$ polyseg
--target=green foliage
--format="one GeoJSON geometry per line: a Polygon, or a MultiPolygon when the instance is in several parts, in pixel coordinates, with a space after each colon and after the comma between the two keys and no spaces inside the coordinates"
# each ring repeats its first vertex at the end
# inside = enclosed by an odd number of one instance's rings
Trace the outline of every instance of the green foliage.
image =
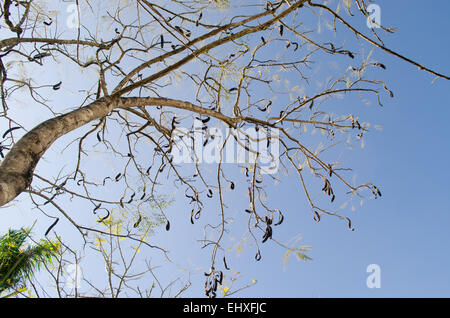
{"type": "Polygon", "coordinates": [[[30,233],[30,229],[22,229],[18,230],[8,230],[8,233],[0,237],[0,294],[7,290],[17,289],[26,285],[26,281],[30,279],[36,270],[39,270],[44,263],[49,263],[55,255],[59,248],[59,243],[55,243],[43,240],[41,240],[39,244],[26,246],[30,233]]]}

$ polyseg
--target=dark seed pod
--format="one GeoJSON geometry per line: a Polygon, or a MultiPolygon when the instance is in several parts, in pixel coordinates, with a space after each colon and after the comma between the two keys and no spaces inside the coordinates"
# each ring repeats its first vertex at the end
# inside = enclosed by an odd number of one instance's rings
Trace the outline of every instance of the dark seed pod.
{"type": "Polygon", "coordinates": [[[61,88],[62,82],[61,80],[60,82],[52,86],[53,90],[59,90],[61,88]]]}
{"type": "Polygon", "coordinates": [[[284,220],[284,217],[282,213],[281,212],[280,210],[279,213],[279,221],[275,224],[274,225],[276,226],[281,225],[284,220]]]}
{"type": "Polygon", "coordinates": [[[136,223],[134,223],[133,227],[136,228],[138,227],[142,220],[142,217],[139,213],[139,217],[136,223]]]}
{"type": "Polygon", "coordinates": [[[55,227],[59,220],[59,218],[57,218],[50,226],[45,233],[45,236],[47,236],[51,230],[55,227]]]}
{"type": "Polygon", "coordinates": [[[317,211],[313,211],[314,215],[314,218],[313,218],[316,222],[320,222],[320,215],[317,211]]]}
{"type": "Polygon", "coordinates": [[[2,137],[3,139],[10,133],[15,130],[20,129],[22,128],[20,127],[12,127],[5,131],[2,137]]]}
{"type": "Polygon", "coordinates": [[[162,34],[160,37],[160,43],[161,41],[160,45],[162,49],[164,46],[164,37],[162,34]]]}
{"type": "Polygon", "coordinates": [[[227,264],[225,256],[224,255],[223,260],[224,266],[226,270],[230,270],[230,269],[227,264]]]}
{"type": "Polygon", "coordinates": [[[347,217],[344,218],[346,219],[348,223],[348,227],[350,231],[354,231],[355,230],[351,225],[351,220],[347,217]]]}
{"type": "Polygon", "coordinates": [[[103,181],[103,186],[104,186],[107,179],[111,179],[109,176],[107,177],[105,177],[103,181]]]}
{"type": "Polygon", "coordinates": [[[45,52],[43,53],[39,53],[35,55],[34,55],[32,60],[36,60],[41,59],[45,57],[47,57],[51,55],[50,53],[45,52]]]}
{"type": "Polygon", "coordinates": [[[216,280],[218,284],[222,285],[223,279],[223,272],[221,271],[219,271],[219,274],[217,280],[216,280]]]}
{"type": "Polygon", "coordinates": [[[283,36],[284,26],[282,25],[280,25],[280,36],[283,36]]]}
{"type": "Polygon", "coordinates": [[[210,198],[212,198],[213,194],[213,191],[210,189],[208,189],[208,194],[206,195],[210,198]]]}
{"type": "Polygon", "coordinates": [[[121,176],[123,175],[120,173],[115,176],[115,181],[119,181],[121,176]]]}
{"type": "Polygon", "coordinates": [[[126,203],[130,204],[134,199],[135,195],[135,193],[133,193],[130,198],[130,200],[126,203]]]}
{"type": "Polygon", "coordinates": [[[166,231],[169,231],[170,229],[170,222],[168,219],[167,222],[165,229],[166,227],[166,231]]]}
{"type": "Polygon", "coordinates": [[[255,254],[255,259],[256,261],[260,261],[262,257],[259,248],[258,251],[256,255],[255,254]]]}
{"type": "Polygon", "coordinates": [[[102,222],[107,219],[110,215],[110,214],[109,210],[105,210],[107,211],[107,215],[104,217],[98,220],[97,222],[101,223],[102,222]]]}
{"type": "Polygon", "coordinates": [[[93,211],[93,213],[97,213],[95,212],[101,207],[101,203],[97,204],[99,205],[96,205],[93,211]]]}
{"type": "Polygon", "coordinates": [[[234,182],[231,182],[230,186],[231,190],[234,190],[235,186],[234,182]]]}

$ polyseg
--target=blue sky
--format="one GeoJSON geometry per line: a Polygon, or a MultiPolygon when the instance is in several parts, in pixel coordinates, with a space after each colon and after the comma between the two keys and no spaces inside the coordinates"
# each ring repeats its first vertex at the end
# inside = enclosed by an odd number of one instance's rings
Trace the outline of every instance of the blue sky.
{"type": "MultiPolygon", "coordinates": [[[[299,234],[302,238],[301,244],[313,246],[308,255],[314,260],[300,263],[293,256],[286,265],[281,263],[285,251],[268,242],[262,250],[262,262],[254,262],[255,247],[244,245],[242,253],[237,253],[235,248],[227,252],[227,262],[233,270],[243,274],[237,283],[244,285],[254,279],[258,281],[256,285],[235,295],[241,297],[450,297],[450,255],[448,245],[450,241],[450,194],[448,164],[450,160],[450,144],[448,126],[450,115],[449,81],[442,80],[432,81],[433,77],[394,57],[377,50],[373,57],[387,66],[387,71],[377,71],[377,78],[385,80],[396,97],[392,99],[383,96],[383,107],[362,105],[359,99],[348,99],[352,104],[348,107],[358,110],[358,115],[366,121],[382,126],[382,131],[373,129],[365,138],[365,146],[339,152],[340,160],[353,169],[358,182],[370,180],[380,188],[383,195],[380,199],[354,203],[356,210],[347,212],[357,231],[348,231],[346,223],[330,217],[324,217],[319,224],[313,221],[304,197],[295,178],[284,178],[282,185],[270,186],[271,202],[283,211],[287,221],[275,233],[286,242],[299,234]],[[378,264],[381,269],[381,289],[369,289],[366,285],[366,267],[371,264],[378,264]]],[[[397,33],[383,37],[387,47],[446,75],[450,74],[450,43],[448,39],[450,2],[442,0],[427,5],[420,1],[377,1],[381,8],[383,25],[399,28],[397,33]]],[[[191,226],[187,216],[175,217],[187,208],[182,197],[175,195],[175,202],[166,213],[171,216],[172,232],[164,233],[163,228],[155,239],[169,249],[180,266],[191,266],[196,269],[190,279],[195,283],[185,296],[202,297],[203,272],[207,271],[210,251],[201,250],[197,240],[202,238],[202,227],[191,226]]],[[[29,214],[26,204],[20,211],[11,209],[1,211],[7,221],[1,222],[0,231],[32,223],[38,214],[29,214]]],[[[233,207],[247,207],[246,186],[238,184],[234,194],[229,193],[233,207]]],[[[242,225],[236,224],[225,243],[230,247],[237,242],[242,225]]],[[[43,232],[50,221],[39,222],[37,230],[43,232]]],[[[229,213],[238,220],[241,209],[229,213]]],[[[170,273],[161,272],[162,280],[169,280],[170,273]]],[[[51,153],[57,157],[57,150],[53,149],[51,153]]],[[[43,166],[42,173],[51,169],[43,166]]],[[[148,257],[158,258],[149,252],[148,257]]]]}

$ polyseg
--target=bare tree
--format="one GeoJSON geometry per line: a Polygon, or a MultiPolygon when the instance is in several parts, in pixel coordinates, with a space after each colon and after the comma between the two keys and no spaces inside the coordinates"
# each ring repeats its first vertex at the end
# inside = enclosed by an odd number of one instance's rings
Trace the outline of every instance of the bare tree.
{"type": "MultiPolygon", "coordinates": [[[[246,160],[239,163],[248,192],[249,206],[241,208],[248,213],[248,230],[257,247],[256,260],[261,259],[260,243],[272,239],[274,228],[283,222],[284,216],[263,186],[268,181],[279,181],[281,175],[272,173],[271,168],[294,172],[308,200],[312,217],[318,222],[325,214],[344,220],[352,231],[351,219],[336,209],[321,206],[313,200],[312,191],[317,191],[317,179],[331,202],[341,193],[353,196],[381,196],[381,191],[371,182],[353,186],[347,169],[334,160],[323,160],[322,153],[337,144],[336,138],[363,138],[370,128],[357,115],[330,107],[331,102],[352,94],[381,105],[385,96],[394,97],[386,82],[372,78],[376,69],[386,69],[387,65],[371,59],[370,50],[382,51],[440,79],[449,78],[386,47],[380,33],[394,33],[393,29],[380,25],[376,28],[365,28],[369,15],[366,0],[336,1],[330,8],[330,1],[286,0],[275,2],[246,1],[235,4],[226,0],[164,1],[75,1],[69,9],[65,1],[27,1],[5,0],[2,6],[0,81],[3,125],[7,124],[0,148],[3,159],[0,166],[0,206],[5,206],[20,195],[23,200],[27,192],[35,207],[43,211],[54,208],[84,236],[89,232],[102,233],[94,225],[78,224],[64,206],[75,200],[98,215],[100,223],[108,219],[113,208],[125,208],[135,211],[135,222],[139,221],[143,207],[150,203],[160,211],[166,229],[170,231],[170,221],[160,203],[162,185],[171,184],[186,196],[190,214],[185,217],[193,223],[201,217],[205,199],[213,197],[218,199],[219,222],[204,227],[216,236],[205,236],[203,246],[212,248],[210,268],[205,289],[207,296],[213,297],[224,276],[219,267],[227,268],[225,256],[220,257],[221,243],[227,230],[225,190],[233,190],[238,182],[224,167],[228,142],[237,142],[245,151],[246,160]],[[42,176],[35,170],[47,150],[58,140],[66,144],[72,163],[67,163],[53,176],[42,176]],[[15,109],[18,102],[32,104],[33,113],[44,113],[49,119],[32,128],[23,124],[24,116],[15,109]],[[90,163],[97,150],[121,164],[121,169],[105,175],[90,163]],[[215,173],[206,173],[198,150],[214,145],[217,164],[215,173]],[[51,100],[51,93],[70,92],[77,105],[55,105],[51,100]],[[193,149],[187,158],[195,164],[187,166],[176,160],[174,153],[193,149]],[[340,67],[324,71],[314,67],[318,61],[331,61],[340,67]],[[322,132],[322,137],[307,141],[303,132],[310,128],[322,132]],[[65,82],[53,74],[61,68],[71,76],[65,82]],[[328,21],[329,33],[322,33],[317,21],[328,21]],[[214,133],[221,124],[228,130],[225,136],[214,133]],[[280,152],[264,151],[277,146],[280,152]]],[[[131,228],[124,237],[138,241],[131,228]]],[[[60,219],[56,218],[48,233],[60,219]]]]}

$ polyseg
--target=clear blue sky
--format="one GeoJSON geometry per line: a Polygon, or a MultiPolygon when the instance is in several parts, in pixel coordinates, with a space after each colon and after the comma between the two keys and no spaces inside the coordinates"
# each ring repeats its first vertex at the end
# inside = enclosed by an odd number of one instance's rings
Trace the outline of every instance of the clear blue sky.
{"type": "MultiPolygon", "coordinates": [[[[450,297],[450,230],[450,211],[449,178],[450,146],[448,122],[450,115],[450,83],[441,79],[431,84],[432,76],[378,50],[374,57],[388,67],[386,71],[380,71],[378,78],[385,80],[395,95],[394,99],[383,98],[385,107],[353,105],[361,118],[384,127],[382,131],[374,130],[366,136],[364,149],[357,147],[353,150],[342,151],[340,160],[354,169],[358,182],[372,181],[382,190],[382,199],[365,201],[363,207],[356,202],[356,211],[347,213],[352,219],[357,231],[349,232],[344,222],[325,216],[319,224],[313,221],[305,200],[295,179],[285,178],[282,184],[270,187],[272,202],[284,212],[286,221],[276,234],[287,241],[299,233],[302,237],[302,244],[313,246],[309,254],[314,260],[307,262],[297,262],[294,257],[284,266],[281,262],[284,251],[270,242],[264,246],[261,262],[254,262],[254,249],[244,246],[244,251],[239,255],[234,250],[227,253],[228,265],[244,275],[238,282],[244,285],[254,279],[259,280],[255,286],[241,292],[236,296],[261,297],[450,297]],[[377,263],[381,268],[381,289],[369,289],[366,285],[366,266],[377,263]]],[[[446,75],[450,74],[450,42],[448,38],[450,1],[442,0],[425,3],[421,1],[385,1],[376,1],[382,8],[382,24],[398,28],[396,34],[383,37],[387,46],[404,55],[446,75]]],[[[191,278],[194,284],[186,295],[202,297],[203,273],[209,266],[209,251],[201,250],[196,240],[202,238],[201,226],[192,227],[185,215],[181,218],[171,217],[173,231],[159,235],[157,240],[168,249],[181,265],[199,268],[191,278]]],[[[0,233],[8,228],[32,223],[37,214],[30,215],[24,207],[19,213],[10,209],[1,211],[6,217],[0,226],[0,233]]],[[[175,197],[175,202],[167,214],[173,216],[186,210],[185,200],[175,197]]],[[[236,192],[241,191],[243,195],[233,194],[233,205],[246,207],[245,186],[238,186],[236,192]]],[[[49,220],[39,225],[44,232],[49,220]]],[[[162,273],[163,280],[169,277],[162,273]]]]}

